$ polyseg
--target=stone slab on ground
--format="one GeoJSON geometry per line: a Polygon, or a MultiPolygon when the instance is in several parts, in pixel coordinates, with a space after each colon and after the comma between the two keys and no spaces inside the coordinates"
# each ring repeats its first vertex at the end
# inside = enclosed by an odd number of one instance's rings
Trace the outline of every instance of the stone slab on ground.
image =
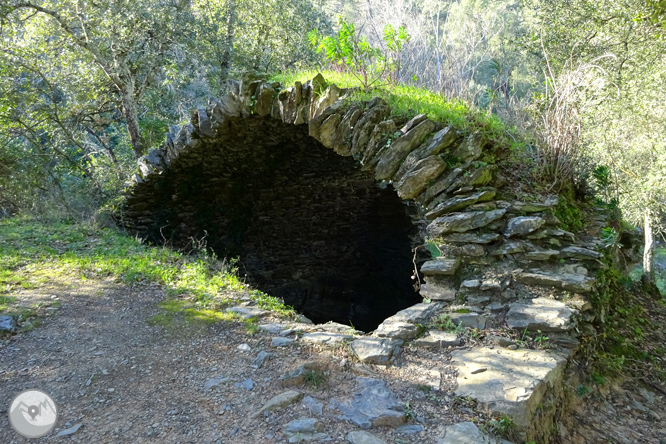
{"type": "Polygon", "coordinates": [[[308,373],[314,371],[320,371],[324,364],[320,362],[314,361],[312,362],[307,362],[290,371],[283,374],[279,377],[280,382],[283,387],[293,387],[301,385],[305,383],[308,373]]]}
{"type": "Polygon", "coordinates": [[[506,318],[507,325],[511,328],[516,329],[534,331],[540,330],[546,332],[560,332],[567,331],[574,327],[576,323],[572,319],[573,315],[577,314],[577,310],[568,307],[562,302],[553,299],[543,298],[537,298],[525,303],[519,302],[511,304],[508,312],[506,318]]]}
{"type": "Polygon", "coordinates": [[[237,314],[240,317],[245,320],[253,318],[259,318],[267,316],[271,311],[264,310],[256,307],[237,306],[235,307],[231,307],[225,311],[237,314]]]}
{"type": "Polygon", "coordinates": [[[17,327],[16,328],[16,323],[14,319],[11,316],[5,315],[1,316],[0,317],[0,331],[11,332],[15,332],[17,327]]]}
{"type": "Polygon", "coordinates": [[[436,444],[513,444],[508,441],[491,437],[484,433],[472,422],[464,422],[455,424],[446,427],[445,433],[437,439],[436,444]]]}
{"type": "Polygon", "coordinates": [[[278,323],[266,323],[264,324],[259,324],[258,328],[261,331],[273,334],[278,334],[288,328],[288,324],[278,323]]]}
{"type": "Polygon", "coordinates": [[[394,315],[386,319],[384,322],[408,322],[416,324],[420,324],[426,321],[433,316],[437,314],[440,310],[444,308],[445,304],[441,303],[419,303],[398,312],[394,315]]]}
{"type": "Polygon", "coordinates": [[[522,270],[516,270],[513,274],[513,278],[517,282],[529,285],[551,286],[565,290],[582,293],[593,291],[596,280],[593,278],[578,274],[549,272],[543,271],[538,271],[526,272],[522,270]]]}
{"type": "Polygon", "coordinates": [[[403,322],[399,321],[395,322],[388,322],[384,321],[374,332],[375,336],[407,340],[417,337],[419,332],[419,328],[417,325],[407,322],[403,322]]]}
{"type": "Polygon", "coordinates": [[[564,355],[537,350],[520,350],[492,349],[485,346],[468,350],[456,350],[451,353],[452,363],[457,369],[458,373],[457,379],[458,387],[454,393],[458,396],[469,396],[477,400],[488,413],[497,416],[506,415],[510,417],[518,429],[528,429],[548,388],[557,391],[562,390],[561,384],[567,360],[564,355]]]}
{"type": "Polygon", "coordinates": [[[438,330],[429,330],[425,336],[412,342],[413,345],[433,348],[437,349],[442,348],[446,348],[450,346],[456,346],[460,345],[460,340],[455,333],[451,333],[438,330]]]}
{"type": "Polygon", "coordinates": [[[393,360],[394,356],[399,353],[399,347],[403,344],[403,340],[384,338],[377,338],[368,337],[354,340],[351,345],[352,350],[361,361],[368,364],[389,365],[393,360]]]}
{"type": "Polygon", "coordinates": [[[284,347],[289,345],[294,342],[294,339],[285,337],[273,337],[271,341],[271,346],[274,347],[284,347]]]}
{"type": "Polygon", "coordinates": [[[300,339],[301,342],[307,342],[326,345],[332,345],[341,343],[351,339],[353,339],[353,335],[340,333],[318,332],[314,332],[312,333],[308,333],[303,335],[300,339]]]}
{"type": "Polygon", "coordinates": [[[320,421],[315,418],[299,418],[291,421],[283,427],[283,433],[290,443],[297,443],[303,441],[318,441],[328,438],[327,433],[322,433],[324,429],[324,425],[320,421]]]}
{"type": "Polygon", "coordinates": [[[303,396],[303,394],[297,391],[290,390],[275,396],[269,400],[257,411],[251,415],[250,414],[250,419],[253,419],[261,415],[265,412],[280,410],[284,409],[290,405],[299,401],[303,396]]]}
{"type": "Polygon", "coordinates": [[[365,431],[352,431],[347,436],[347,441],[352,444],[387,444],[386,442],[369,433],[365,431]]]}
{"type": "Polygon", "coordinates": [[[343,402],[333,399],[331,402],[332,406],[337,408],[342,414],[341,419],[346,419],[364,429],[384,426],[397,427],[405,423],[405,403],[400,400],[395,393],[389,390],[384,380],[362,377],[356,377],[358,389],[351,399],[343,402]]]}

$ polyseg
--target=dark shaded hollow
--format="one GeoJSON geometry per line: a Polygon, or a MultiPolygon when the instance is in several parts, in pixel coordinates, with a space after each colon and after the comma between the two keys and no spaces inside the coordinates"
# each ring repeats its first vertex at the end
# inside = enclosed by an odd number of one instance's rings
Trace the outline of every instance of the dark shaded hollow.
{"type": "Polygon", "coordinates": [[[234,145],[203,147],[190,158],[177,159],[163,178],[156,184],[151,212],[153,221],[146,237],[157,243],[168,239],[177,247],[184,247],[194,239],[205,238],[207,245],[219,256],[239,256],[241,270],[245,272],[250,283],[268,294],[279,297],[316,323],[333,321],[354,326],[363,331],[373,330],[386,318],[422,299],[414,289],[414,248],[423,242],[411,208],[400,200],[391,186],[383,188],[376,184],[371,174],[362,171],[352,157],[342,157],[307,135],[307,126],[286,125],[269,119],[252,117],[238,125],[234,145]]]}

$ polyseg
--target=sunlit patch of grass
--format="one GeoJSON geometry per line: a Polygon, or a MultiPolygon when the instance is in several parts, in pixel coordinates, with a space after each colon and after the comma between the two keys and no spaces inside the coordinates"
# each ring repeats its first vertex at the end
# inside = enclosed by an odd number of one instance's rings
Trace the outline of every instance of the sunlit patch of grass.
{"type": "MultiPolygon", "coordinates": [[[[516,129],[509,126],[496,116],[479,109],[461,100],[450,100],[438,93],[432,92],[425,89],[407,85],[385,85],[365,91],[360,90],[361,82],[350,74],[331,71],[320,71],[328,84],[335,84],[341,88],[360,88],[351,94],[351,100],[360,101],[366,101],[376,97],[381,97],[390,105],[392,115],[410,118],[419,114],[426,114],[429,119],[451,125],[464,134],[468,134],[478,130],[482,132],[485,138],[499,147],[515,149],[525,147],[526,143],[516,139],[514,135],[518,133],[516,129]]],[[[286,88],[292,85],[297,81],[304,83],[317,75],[318,71],[304,71],[292,73],[275,74],[270,80],[280,82],[286,88]]]]}
{"type": "Polygon", "coordinates": [[[158,324],[173,321],[174,310],[181,311],[184,320],[200,324],[206,324],[234,319],[231,315],[221,310],[241,293],[250,295],[261,308],[269,309],[285,316],[292,316],[293,310],[289,307],[285,307],[280,300],[250,289],[238,279],[234,262],[221,261],[205,252],[190,256],[167,248],[150,246],[117,231],[72,223],[56,223],[44,224],[28,218],[13,218],[0,221],[0,263],[4,265],[0,271],[0,296],[5,297],[0,307],[7,306],[7,295],[15,290],[56,285],[68,286],[87,279],[102,279],[111,278],[126,284],[143,283],[159,283],[174,301],[187,300],[186,305],[180,304],[162,307],[166,310],[162,318],[157,317],[152,320],[158,324]]]}
{"type": "Polygon", "coordinates": [[[1,313],[9,308],[8,307],[14,303],[16,299],[15,297],[7,296],[0,296],[0,313],[1,313]]]}
{"type": "Polygon", "coordinates": [[[222,322],[229,322],[238,321],[239,317],[236,314],[217,310],[201,308],[190,300],[170,299],[160,303],[159,306],[163,311],[147,320],[148,325],[159,326],[174,331],[193,330],[197,330],[215,323],[222,322]]]}

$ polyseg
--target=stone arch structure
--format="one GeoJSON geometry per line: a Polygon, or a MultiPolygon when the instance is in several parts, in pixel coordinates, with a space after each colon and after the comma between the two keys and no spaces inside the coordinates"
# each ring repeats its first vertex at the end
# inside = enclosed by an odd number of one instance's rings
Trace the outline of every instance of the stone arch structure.
{"type": "Polygon", "coordinates": [[[240,81],[231,81],[229,93],[196,109],[189,124],[172,127],[165,142],[138,161],[140,172],[135,177],[119,215],[124,226],[155,243],[168,241],[179,248],[202,239],[220,255],[240,256],[242,270],[246,272],[250,281],[269,293],[281,297],[314,320],[349,322],[364,330],[375,328],[384,318],[422,299],[416,291],[418,267],[424,260],[416,248],[423,244],[423,211],[412,202],[448,167],[437,153],[461,139],[457,133],[420,115],[408,121],[392,119],[389,107],[380,97],[366,103],[347,100],[348,91],[326,83],[321,74],[308,82],[280,90],[278,84],[247,76],[240,81]]]}
{"type": "MultiPolygon", "coordinates": [[[[247,76],[241,81],[230,81],[230,93],[194,110],[190,124],[171,128],[164,143],[139,160],[139,170],[118,215],[124,227],[155,243],[168,242],[179,248],[203,240],[220,256],[240,257],[241,270],[256,287],[281,298],[316,322],[334,321],[352,324],[365,331],[374,330],[383,319],[423,299],[454,301],[463,275],[455,275],[461,263],[476,264],[473,274],[505,257],[528,262],[557,257],[540,246],[551,233],[543,227],[559,223],[551,217],[510,218],[520,212],[548,213],[554,203],[530,204],[494,201],[502,180],[494,180],[495,166],[480,162],[484,142],[478,133],[462,136],[454,128],[431,121],[424,114],[401,122],[380,97],[363,102],[348,100],[348,91],[329,84],[320,76],[280,91],[278,84],[247,76]],[[423,246],[426,235],[440,242],[441,259],[424,264],[430,255],[423,246]],[[518,236],[530,236],[533,241],[517,240],[511,226],[520,225],[518,236]],[[425,274],[429,284],[419,286],[420,273],[425,274]]],[[[535,279],[550,285],[551,277],[535,279]]],[[[571,284],[558,283],[561,289],[571,284]]]]}
{"type": "MultiPolygon", "coordinates": [[[[595,234],[566,232],[555,214],[559,196],[532,196],[532,202],[523,202],[503,186],[505,181],[484,153],[484,142],[479,133],[463,135],[422,115],[401,122],[380,97],[364,102],[348,100],[348,91],[327,84],[321,76],[281,91],[280,85],[249,77],[230,82],[230,92],[193,112],[191,123],[171,129],[164,144],[138,160],[139,170],[117,215],[121,224],[144,238],[181,247],[202,239],[220,255],[240,256],[241,267],[255,287],[282,298],[317,323],[333,320],[374,333],[351,343],[352,350],[363,362],[390,364],[404,341],[435,348],[459,344],[458,338],[434,329],[418,340],[419,328],[435,315],[444,314],[456,325],[473,329],[508,328],[523,332],[546,332],[562,353],[549,354],[542,350],[500,351],[493,345],[450,353],[459,375],[456,395],[476,398],[489,414],[511,416],[523,441],[547,440],[563,397],[561,386],[565,365],[578,346],[580,332],[595,315],[585,295],[596,290],[595,271],[601,267],[603,244],[595,234]],[[426,238],[439,248],[436,260],[422,247],[426,238]],[[421,304],[422,297],[438,302],[421,304]],[[426,284],[415,285],[423,277],[426,284]]],[[[517,344],[495,336],[493,344],[517,348],[517,344]]],[[[594,222],[597,231],[608,223],[601,213],[594,222]]]]}

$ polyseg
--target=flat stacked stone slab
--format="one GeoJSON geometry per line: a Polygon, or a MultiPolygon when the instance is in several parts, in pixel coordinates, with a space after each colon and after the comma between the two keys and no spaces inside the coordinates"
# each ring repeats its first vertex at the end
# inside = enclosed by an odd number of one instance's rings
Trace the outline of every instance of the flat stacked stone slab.
{"type": "Polygon", "coordinates": [[[510,350],[481,347],[468,350],[456,350],[451,353],[452,361],[458,372],[457,380],[458,386],[455,392],[457,396],[469,396],[477,400],[488,413],[497,416],[506,415],[511,418],[522,438],[526,440],[534,434],[530,428],[538,426],[533,423],[542,402],[546,401],[545,396],[548,391],[556,398],[562,393],[561,385],[567,360],[565,355],[536,350],[510,350]]]}
{"type": "Polygon", "coordinates": [[[443,258],[425,262],[421,268],[421,273],[426,276],[449,276],[454,275],[460,265],[460,261],[457,259],[443,259],[443,258]]]}
{"type": "Polygon", "coordinates": [[[457,292],[455,289],[445,283],[438,282],[434,283],[429,282],[421,285],[419,292],[421,296],[427,299],[438,301],[451,301],[455,300],[457,292]]]}
{"type": "Polygon", "coordinates": [[[436,314],[444,305],[440,303],[434,303],[428,304],[424,303],[420,303],[399,312],[383,321],[374,332],[374,336],[407,340],[416,338],[419,332],[419,326],[416,324],[421,324],[436,314]]]}
{"type": "Polygon", "coordinates": [[[587,276],[577,274],[540,271],[528,271],[518,270],[513,273],[513,279],[517,282],[529,285],[536,285],[554,287],[570,291],[581,293],[591,292],[594,288],[596,281],[595,279],[587,276]]]}
{"type": "Polygon", "coordinates": [[[504,236],[508,238],[516,236],[524,236],[530,234],[543,226],[546,222],[543,218],[536,216],[529,216],[527,217],[517,217],[509,219],[503,232],[504,236]]]}
{"type": "Polygon", "coordinates": [[[461,233],[483,227],[502,217],[506,213],[506,209],[497,209],[499,210],[477,212],[457,213],[453,213],[449,215],[436,218],[427,228],[428,234],[434,237],[438,237],[445,234],[452,233],[461,233]]]}
{"type": "Polygon", "coordinates": [[[578,311],[568,307],[562,302],[546,298],[537,298],[528,302],[511,304],[508,312],[506,316],[506,322],[509,327],[515,329],[534,331],[539,330],[545,332],[563,332],[571,329],[575,326],[575,322],[572,318],[578,311]]]}

